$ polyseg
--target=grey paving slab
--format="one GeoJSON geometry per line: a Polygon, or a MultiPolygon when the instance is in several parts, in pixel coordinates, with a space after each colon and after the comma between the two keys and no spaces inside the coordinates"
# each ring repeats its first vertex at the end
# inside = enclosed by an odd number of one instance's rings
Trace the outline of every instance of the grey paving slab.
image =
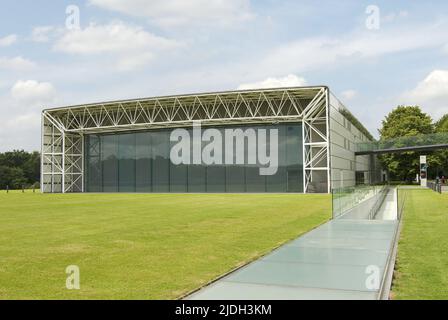
{"type": "Polygon", "coordinates": [[[351,225],[347,224],[345,225],[334,225],[326,227],[323,227],[323,230],[329,229],[333,230],[342,231],[356,231],[368,233],[373,232],[394,232],[396,228],[396,224],[386,225],[372,225],[371,227],[364,225],[351,225]]]}
{"type": "Polygon", "coordinates": [[[263,261],[286,262],[302,262],[319,264],[342,265],[351,265],[360,266],[377,265],[381,267],[385,266],[387,258],[387,253],[383,251],[368,250],[350,249],[326,248],[307,247],[283,246],[271,254],[261,259],[263,261]]]}
{"type": "Polygon", "coordinates": [[[348,224],[367,225],[389,225],[393,222],[391,221],[371,220],[362,220],[356,219],[358,220],[342,219],[335,219],[330,221],[325,225],[331,225],[335,224],[339,225],[348,224]]]}
{"type": "Polygon", "coordinates": [[[377,239],[390,239],[391,235],[395,231],[376,231],[368,232],[349,230],[344,230],[344,232],[340,232],[340,230],[336,230],[328,228],[326,229],[322,229],[316,230],[305,235],[301,238],[347,238],[347,237],[356,239],[360,238],[377,239]]]}
{"type": "Polygon", "coordinates": [[[211,285],[207,290],[197,292],[190,297],[191,300],[279,300],[364,300],[373,300],[377,297],[375,292],[346,291],[340,290],[334,290],[311,288],[305,288],[286,286],[277,286],[242,283],[234,283],[223,281],[211,285]]]}
{"type": "Polygon", "coordinates": [[[370,220],[372,224],[367,224],[360,220],[352,220],[336,219],[338,220],[333,220],[320,228],[324,229],[328,229],[341,230],[351,231],[374,232],[391,231],[395,231],[396,225],[397,225],[396,221],[390,221],[370,220]]]}
{"type": "Polygon", "coordinates": [[[326,289],[336,289],[360,291],[376,291],[370,290],[366,287],[366,268],[363,266],[339,265],[321,264],[297,263],[283,263],[267,261],[256,261],[247,267],[235,272],[225,279],[226,282],[252,283],[269,285],[292,286],[317,288],[326,289]]]}
{"type": "Polygon", "coordinates": [[[391,243],[390,239],[373,239],[375,240],[364,238],[343,238],[340,237],[336,238],[300,238],[289,243],[285,246],[305,247],[332,248],[346,248],[357,249],[374,250],[378,250],[386,252],[389,251],[391,243]]]}

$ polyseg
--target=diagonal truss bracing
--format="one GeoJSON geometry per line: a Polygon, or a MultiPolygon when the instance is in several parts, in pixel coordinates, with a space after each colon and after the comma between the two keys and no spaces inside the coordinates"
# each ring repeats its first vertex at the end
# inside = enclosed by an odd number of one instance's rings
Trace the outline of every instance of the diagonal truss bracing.
{"type": "Polygon", "coordinates": [[[151,98],[101,103],[44,110],[42,125],[42,191],[47,192],[83,192],[84,174],[83,161],[84,153],[83,136],[87,134],[174,127],[191,126],[194,121],[201,121],[201,125],[218,125],[244,123],[275,123],[280,121],[303,122],[303,135],[304,139],[303,150],[304,166],[303,171],[305,192],[322,192],[323,188],[315,185],[324,170],[328,178],[328,150],[327,87],[300,87],[298,88],[266,89],[260,90],[227,92],[151,98]]]}
{"type": "Polygon", "coordinates": [[[41,169],[41,191],[47,193],[83,192],[84,163],[83,159],[84,149],[84,143],[83,134],[66,132],[64,130],[52,117],[44,113],[42,119],[42,148],[41,152],[42,156],[41,169]]]}

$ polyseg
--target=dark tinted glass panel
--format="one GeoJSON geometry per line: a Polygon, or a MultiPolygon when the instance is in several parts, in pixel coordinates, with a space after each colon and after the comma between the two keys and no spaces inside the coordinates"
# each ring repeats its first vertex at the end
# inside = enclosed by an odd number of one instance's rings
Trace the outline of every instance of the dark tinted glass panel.
{"type": "Polygon", "coordinates": [[[117,137],[118,136],[114,135],[101,136],[101,149],[103,188],[103,192],[118,192],[118,176],[117,141],[117,137]]]}
{"type": "MultiPolygon", "coordinates": [[[[259,164],[246,164],[245,167],[245,186],[246,192],[258,193],[259,192],[266,192],[266,176],[261,174],[259,164]]],[[[237,152],[241,152],[245,154],[246,161],[249,161],[249,152],[257,154],[258,151],[256,147],[258,143],[262,143],[259,135],[256,142],[252,142],[246,141],[245,148],[241,151],[237,150],[237,152]]],[[[267,130],[271,127],[259,126],[258,129],[263,130],[267,130]]],[[[266,143],[263,143],[269,146],[269,134],[267,134],[266,143]]]]}
{"type": "MultiPolygon", "coordinates": [[[[267,184],[267,192],[276,192],[278,193],[287,192],[287,183],[286,160],[286,147],[287,143],[286,138],[286,127],[283,125],[279,126],[274,126],[278,131],[278,167],[277,171],[275,175],[270,175],[266,176],[267,184]]],[[[270,137],[267,141],[267,148],[271,153],[270,137]]]]}
{"type": "MultiPolygon", "coordinates": [[[[238,148],[234,145],[233,163],[208,165],[202,164],[186,164],[174,165],[169,158],[172,144],[170,140],[171,130],[155,130],[144,132],[110,135],[91,135],[86,137],[85,142],[86,157],[85,162],[86,173],[85,182],[87,191],[92,192],[233,192],[303,192],[302,125],[289,123],[276,125],[228,126],[219,128],[223,138],[222,145],[226,146],[224,129],[240,129],[247,133],[247,129],[254,129],[257,135],[256,142],[257,164],[248,164],[248,146],[255,143],[248,144],[249,139],[245,139],[245,148],[238,148]],[[271,128],[278,131],[278,168],[274,175],[262,175],[259,168],[269,165],[261,165],[257,148],[263,144],[269,158],[272,152],[271,139],[271,128]],[[245,154],[245,164],[237,164],[236,155],[245,154]],[[266,141],[260,139],[260,129],[264,129],[266,133],[266,141]]],[[[202,142],[203,147],[207,144],[202,142]]]]}
{"type": "Polygon", "coordinates": [[[152,191],[151,187],[152,183],[151,178],[151,136],[149,132],[145,132],[143,133],[137,133],[135,138],[136,148],[136,186],[136,192],[150,192],[152,191]]]}
{"type": "Polygon", "coordinates": [[[169,158],[170,148],[169,131],[155,131],[151,132],[152,146],[152,171],[153,187],[152,185],[153,192],[169,192],[170,190],[169,181],[170,183],[170,162],[169,158]]]}
{"type": "Polygon", "coordinates": [[[102,192],[102,184],[101,161],[100,157],[101,153],[100,138],[96,135],[86,136],[86,155],[87,159],[86,164],[87,164],[86,177],[86,192],[102,192]]]}
{"type": "Polygon", "coordinates": [[[291,125],[286,127],[286,166],[288,181],[288,192],[303,192],[303,166],[301,160],[303,156],[302,137],[302,130],[301,126],[295,125],[291,125]]]}
{"type": "Polygon", "coordinates": [[[262,175],[260,175],[258,167],[246,167],[245,170],[246,192],[258,193],[259,192],[266,192],[266,176],[262,175]]]}
{"type": "Polygon", "coordinates": [[[173,165],[171,162],[170,167],[170,191],[173,192],[188,192],[188,167],[185,165],[173,165]]]}
{"type": "MultiPolygon", "coordinates": [[[[184,193],[188,191],[188,164],[174,164],[169,160],[170,170],[170,175],[169,173],[170,180],[169,184],[170,188],[170,192],[184,193]]],[[[170,142],[170,151],[173,146],[178,144],[178,141],[170,142]]],[[[171,134],[168,130],[168,136],[171,134]]]]}
{"type": "Polygon", "coordinates": [[[195,192],[202,193],[207,192],[206,187],[206,167],[199,165],[189,165],[188,168],[188,192],[195,192]]]}
{"type": "Polygon", "coordinates": [[[135,192],[135,184],[136,168],[135,164],[136,154],[135,138],[135,134],[125,134],[121,135],[118,135],[118,141],[119,163],[119,192],[135,192]]]}
{"type": "Polygon", "coordinates": [[[245,178],[245,170],[244,166],[232,165],[228,165],[230,166],[226,166],[226,186],[227,190],[225,191],[232,193],[239,193],[244,192],[246,191],[245,178]]]}
{"type": "Polygon", "coordinates": [[[220,166],[216,165],[217,166],[208,166],[206,172],[206,184],[207,192],[216,193],[226,192],[225,177],[226,174],[224,166],[220,166]]]}

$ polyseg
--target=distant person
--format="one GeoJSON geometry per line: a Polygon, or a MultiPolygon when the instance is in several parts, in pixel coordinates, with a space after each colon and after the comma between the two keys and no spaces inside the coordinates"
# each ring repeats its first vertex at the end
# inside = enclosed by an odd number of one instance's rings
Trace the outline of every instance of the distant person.
{"type": "Polygon", "coordinates": [[[442,184],[445,184],[445,176],[442,176],[441,181],[442,184]]]}

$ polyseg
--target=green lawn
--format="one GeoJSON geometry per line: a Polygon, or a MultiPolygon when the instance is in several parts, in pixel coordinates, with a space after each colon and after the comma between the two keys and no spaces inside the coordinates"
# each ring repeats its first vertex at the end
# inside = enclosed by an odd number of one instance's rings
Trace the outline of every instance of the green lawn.
{"type": "Polygon", "coordinates": [[[13,192],[8,194],[0,191],[0,299],[174,299],[198,287],[240,265],[268,252],[277,246],[330,219],[331,199],[329,195],[200,195],[88,194],[56,195],[13,192]],[[80,269],[81,290],[67,290],[65,269],[69,265],[78,265],[80,269]]]}
{"type": "Polygon", "coordinates": [[[398,259],[396,267],[396,276],[393,286],[393,298],[398,299],[448,299],[448,194],[439,194],[431,190],[409,190],[404,213],[404,223],[398,249],[398,259]]]}

